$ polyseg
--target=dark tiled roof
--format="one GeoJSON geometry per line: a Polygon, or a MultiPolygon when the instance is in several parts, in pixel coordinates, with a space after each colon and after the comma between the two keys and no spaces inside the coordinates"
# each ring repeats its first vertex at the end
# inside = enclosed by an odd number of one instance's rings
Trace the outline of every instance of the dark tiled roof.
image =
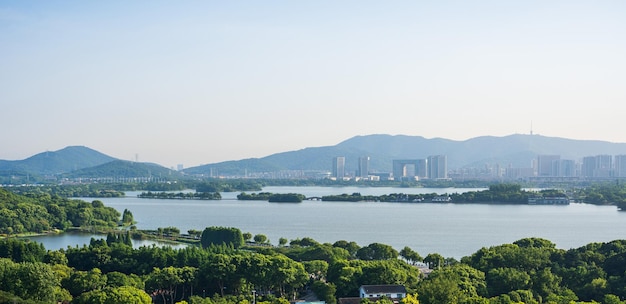
{"type": "Polygon", "coordinates": [[[406,293],[406,288],[402,285],[364,285],[362,287],[366,294],[391,294],[406,293]]]}
{"type": "Polygon", "coordinates": [[[349,298],[339,298],[338,301],[339,304],[360,304],[361,298],[357,297],[351,297],[349,298]]]}

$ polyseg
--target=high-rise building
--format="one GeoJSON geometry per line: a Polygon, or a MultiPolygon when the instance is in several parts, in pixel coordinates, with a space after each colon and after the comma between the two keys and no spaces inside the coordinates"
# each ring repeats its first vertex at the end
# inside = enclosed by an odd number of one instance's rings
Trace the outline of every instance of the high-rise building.
{"type": "Polygon", "coordinates": [[[581,170],[581,176],[586,177],[594,177],[594,173],[596,166],[596,157],[592,156],[588,156],[583,158],[581,170]]]}
{"type": "Polygon", "coordinates": [[[444,155],[436,155],[434,156],[430,156],[427,158],[428,174],[429,179],[447,179],[447,157],[444,155]]]}
{"type": "Polygon", "coordinates": [[[427,159],[418,159],[415,164],[415,175],[419,178],[428,178],[428,163],[427,159]]]}
{"type": "Polygon", "coordinates": [[[615,163],[614,170],[614,176],[617,177],[626,177],[626,155],[616,155],[614,158],[615,163]]]}
{"type": "Polygon", "coordinates": [[[610,155],[598,155],[585,157],[584,156],[581,171],[581,175],[584,177],[611,177],[613,173],[613,157],[610,155]]]}
{"type": "Polygon", "coordinates": [[[612,175],[613,163],[613,157],[610,155],[597,155],[596,158],[596,165],[597,165],[594,177],[611,177],[612,175]]]}
{"type": "Polygon", "coordinates": [[[345,175],[345,157],[334,157],[333,160],[332,176],[336,178],[337,179],[343,179],[345,175]]]}
{"type": "Polygon", "coordinates": [[[560,166],[560,155],[537,155],[537,176],[542,177],[554,177],[559,176],[560,166]]]}
{"type": "Polygon", "coordinates": [[[559,168],[559,176],[562,177],[573,177],[577,176],[576,167],[576,162],[573,160],[561,160],[559,168]]]}
{"type": "Polygon", "coordinates": [[[362,156],[364,157],[359,157],[358,170],[357,175],[362,178],[367,178],[369,174],[369,165],[370,157],[368,156],[362,156]]]}

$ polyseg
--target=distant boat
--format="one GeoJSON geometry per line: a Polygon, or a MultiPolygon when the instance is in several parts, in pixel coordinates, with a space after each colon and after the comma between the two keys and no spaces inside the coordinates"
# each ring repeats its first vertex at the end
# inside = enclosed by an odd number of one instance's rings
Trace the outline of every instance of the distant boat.
{"type": "Polygon", "coordinates": [[[528,204],[531,205],[569,205],[570,201],[568,197],[563,196],[561,197],[529,197],[528,200],[528,204]]]}

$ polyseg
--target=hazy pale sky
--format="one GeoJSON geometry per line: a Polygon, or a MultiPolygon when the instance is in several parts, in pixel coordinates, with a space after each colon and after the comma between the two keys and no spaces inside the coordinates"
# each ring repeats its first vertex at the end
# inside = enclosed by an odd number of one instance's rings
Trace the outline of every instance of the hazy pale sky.
{"type": "Polygon", "coordinates": [[[158,163],[167,167],[182,164],[187,167],[216,162],[262,156],[309,147],[334,145],[356,135],[399,134],[462,140],[485,135],[501,136],[530,132],[531,121],[535,133],[548,136],[626,142],[626,1],[499,1],[55,1],[1,1],[0,9],[0,159],[15,160],[73,145],[83,145],[114,157],[158,163]]]}

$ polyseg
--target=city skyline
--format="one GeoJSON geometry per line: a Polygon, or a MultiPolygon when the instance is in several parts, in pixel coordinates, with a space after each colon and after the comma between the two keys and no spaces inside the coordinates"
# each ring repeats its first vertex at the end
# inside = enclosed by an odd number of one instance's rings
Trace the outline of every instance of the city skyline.
{"type": "Polygon", "coordinates": [[[52,151],[74,145],[88,146],[120,159],[136,159],[175,168],[179,163],[187,167],[236,159],[257,158],[285,151],[334,145],[353,136],[375,134],[396,134],[463,140],[481,136],[500,136],[531,133],[556,137],[626,143],[622,113],[626,112],[626,73],[626,2],[550,1],[475,2],[449,1],[427,2],[318,1],[314,2],[263,1],[224,2],[110,1],[105,2],[37,1],[3,1],[0,5],[0,104],[3,111],[0,159],[19,160],[44,151],[52,151]]]}

